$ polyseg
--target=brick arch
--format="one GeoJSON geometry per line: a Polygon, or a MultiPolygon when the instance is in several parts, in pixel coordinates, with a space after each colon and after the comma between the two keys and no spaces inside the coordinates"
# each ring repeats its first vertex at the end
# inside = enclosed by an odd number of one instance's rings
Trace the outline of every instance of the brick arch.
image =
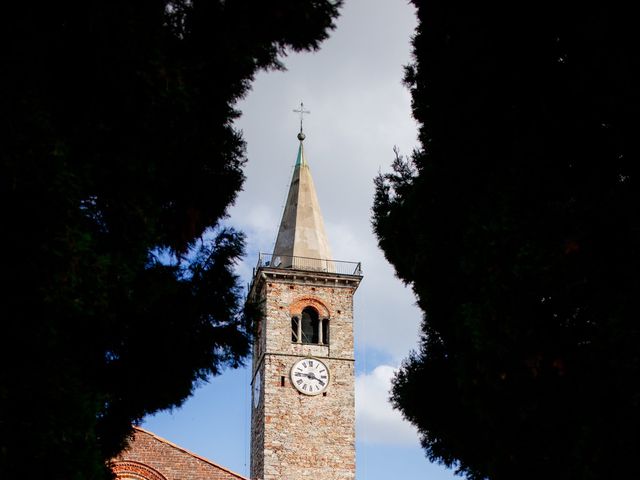
{"type": "Polygon", "coordinates": [[[154,469],[144,464],[133,461],[118,461],[111,463],[111,469],[115,475],[117,480],[167,480],[165,476],[164,476],[154,469]]]}
{"type": "Polygon", "coordinates": [[[330,311],[324,303],[318,299],[314,297],[309,296],[307,297],[303,297],[296,300],[291,304],[290,308],[290,312],[291,316],[297,316],[301,315],[303,309],[310,306],[316,309],[320,318],[330,318],[330,311]]]}

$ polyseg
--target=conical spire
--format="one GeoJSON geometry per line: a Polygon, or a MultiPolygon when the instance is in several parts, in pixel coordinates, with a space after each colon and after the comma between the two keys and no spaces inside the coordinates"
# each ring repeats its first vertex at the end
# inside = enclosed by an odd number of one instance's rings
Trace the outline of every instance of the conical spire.
{"type": "MultiPolygon", "coordinates": [[[[273,253],[274,266],[295,267],[296,262],[292,262],[292,257],[303,257],[312,259],[331,260],[331,254],[312,176],[305,157],[303,143],[305,136],[301,129],[298,138],[300,142],[296,161],[287,199],[273,253]]],[[[326,268],[327,262],[323,262],[326,268]]]]}

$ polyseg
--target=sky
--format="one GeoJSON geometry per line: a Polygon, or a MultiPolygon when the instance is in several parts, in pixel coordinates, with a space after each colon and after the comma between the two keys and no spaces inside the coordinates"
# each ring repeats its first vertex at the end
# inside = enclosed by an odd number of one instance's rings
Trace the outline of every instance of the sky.
{"type": "MultiPolygon", "coordinates": [[[[410,111],[410,94],[402,84],[403,66],[410,62],[410,39],[416,24],[414,10],[406,0],[346,0],[335,29],[317,52],[288,55],[284,60],[287,71],[259,73],[248,96],[237,107],[243,114],[236,123],[247,143],[246,182],[225,223],[246,232],[248,253],[237,269],[245,285],[249,283],[259,252],[272,252],[297,153],[299,116],[292,111],[302,103],[311,113],[304,118],[305,152],[313,176],[334,259],[362,262],[364,278],[354,298],[356,361],[356,480],[379,480],[391,478],[445,480],[456,478],[447,468],[427,462],[415,430],[388,402],[390,382],[395,370],[417,343],[421,313],[411,292],[397,278],[378,246],[371,227],[371,210],[374,189],[372,180],[380,172],[389,171],[396,145],[404,155],[417,146],[417,128],[410,111]]],[[[171,441],[247,477],[249,473],[250,401],[250,368],[228,370],[198,388],[182,407],[145,418],[141,426],[171,441]]]]}

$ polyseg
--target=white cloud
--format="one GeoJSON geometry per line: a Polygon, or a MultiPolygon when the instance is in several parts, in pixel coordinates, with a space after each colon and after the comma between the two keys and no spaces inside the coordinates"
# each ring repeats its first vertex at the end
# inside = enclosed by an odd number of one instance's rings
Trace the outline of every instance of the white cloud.
{"type": "MultiPolygon", "coordinates": [[[[378,247],[375,238],[368,228],[358,228],[355,218],[353,222],[343,223],[325,222],[334,257],[339,260],[358,261],[362,263],[364,278],[354,298],[355,340],[359,348],[373,348],[385,353],[397,361],[407,355],[409,350],[416,347],[418,338],[420,321],[422,314],[415,304],[413,293],[394,276],[393,270],[378,247]]],[[[369,218],[365,216],[364,221],[368,225],[369,218]]]]}
{"type": "Polygon", "coordinates": [[[380,365],[371,372],[357,376],[356,381],[356,428],[358,439],[363,442],[385,444],[418,445],[418,438],[416,430],[411,424],[404,420],[399,412],[393,409],[389,401],[391,382],[395,369],[388,365],[380,365]]]}

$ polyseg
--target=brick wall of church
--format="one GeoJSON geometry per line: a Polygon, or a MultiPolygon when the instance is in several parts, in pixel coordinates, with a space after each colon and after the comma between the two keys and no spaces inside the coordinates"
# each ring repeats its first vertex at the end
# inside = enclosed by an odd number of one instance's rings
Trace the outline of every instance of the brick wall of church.
{"type": "Polygon", "coordinates": [[[126,478],[126,472],[132,472],[152,480],[241,480],[245,478],[226,469],[206,459],[188,451],[151,433],[141,429],[136,429],[133,439],[128,449],[112,461],[113,469],[119,478],[126,478]],[[162,476],[155,475],[156,472],[162,476]]]}

